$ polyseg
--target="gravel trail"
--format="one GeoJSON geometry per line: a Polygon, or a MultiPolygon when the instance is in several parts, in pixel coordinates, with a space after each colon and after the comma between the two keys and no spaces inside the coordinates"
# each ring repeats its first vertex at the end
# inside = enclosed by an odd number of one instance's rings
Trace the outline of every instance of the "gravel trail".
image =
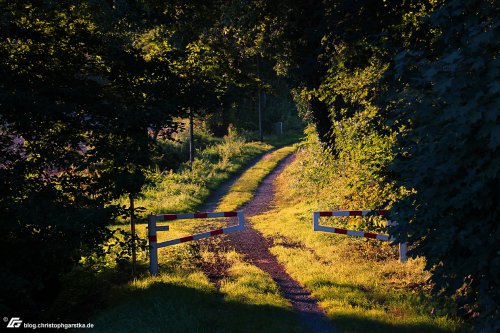
{"type": "MultiPolygon", "coordinates": [[[[260,232],[253,228],[250,220],[245,220],[246,226],[244,230],[236,233],[227,234],[228,246],[233,247],[236,251],[245,255],[246,260],[269,274],[279,286],[284,297],[290,301],[294,309],[299,315],[303,326],[313,333],[333,333],[337,331],[327,319],[324,313],[310,293],[289,275],[273,254],[269,251],[270,243],[260,232]]],[[[256,191],[254,198],[240,209],[245,213],[245,218],[261,214],[273,208],[273,202],[276,194],[274,184],[276,178],[296,156],[292,155],[280,162],[276,169],[265,178],[256,191]]],[[[224,276],[226,268],[221,260],[221,265],[203,268],[216,285],[224,276]]],[[[204,208],[208,211],[215,209],[218,202],[237,178],[230,182],[214,195],[204,208]]]]}

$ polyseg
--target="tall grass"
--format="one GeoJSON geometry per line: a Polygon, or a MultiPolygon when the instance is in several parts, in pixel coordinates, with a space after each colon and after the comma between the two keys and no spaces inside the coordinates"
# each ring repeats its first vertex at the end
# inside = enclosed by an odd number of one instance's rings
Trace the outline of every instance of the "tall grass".
{"type": "MultiPolygon", "coordinates": [[[[152,278],[146,273],[131,283],[115,287],[109,300],[110,306],[92,319],[98,332],[134,332],[143,330],[153,332],[303,332],[289,303],[281,294],[276,282],[266,273],[245,261],[241,255],[224,246],[219,246],[221,237],[210,242],[206,241],[188,243],[159,250],[160,275],[152,278]],[[203,265],[221,264],[228,268],[218,290],[211,284],[202,269],[203,265]]],[[[276,166],[278,162],[293,150],[289,147],[285,147],[267,155],[253,167],[247,171],[243,175],[231,188],[227,197],[223,199],[218,209],[223,210],[233,210],[250,200],[253,192],[264,177],[276,166]],[[245,201],[240,196],[241,192],[245,194],[245,201]]],[[[183,220],[170,223],[171,231],[158,234],[158,241],[179,237],[202,229],[207,230],[215,228],[225,221],[203,220],[183,220]]],[[[225,153],[232,154],[236,144],[245,149],[243,144],[225,139],[227,147],[232,147],[225,153]]],[[[138,233],[143,238],[146,233],[145,224],[138,225],[138,233]]]]}
{"type": "MultiPolygon", "coordinates": [[[[424,270],[425,262],[423,258],[411,259],[404,265],[398,261],[397,247],[376,240],[352,238],[347,236],[314,232],[312,228],[312,212],[318,210],[361,208],[366,207],[349,207],[329,206],[333,203],[340,203],[336,199],[344,189],[333,186],[332,180],[336,180],[335,169],[330,169],[332,165],[319,163],[325,159],[314,155],[321,153],[312,147],[306,147],[277,179],[276,208],[272,211],[251,218],[254,226],[273,244],[270,250],[284,266],[291,276],[311,291],[325,311],[341,332],[455,332],[461,329],[462,321],[449,316],[450,304],[439,304],[430,298],[429,273],[424,270]],[[314,169],[310,170],[310,163],[318,162],[314,169]]],[[[355,224],[359,227],[377,229],[359,221],[343,221],[330,219],[321,223],[332,223],[338,226],[342,223],[355,224]]]]}
{"type": "MultiPolygon", "coordinates": [[[[246,142],[234,129],[219,142],[208,146],[196,155],[191,169],[188,162],[183,163],[177,171],[169,170],[162,172],[157,169],[151,171],[150,178],[154,184],[144,188],[140,196],[136,201],[136,206],[144,208],[144,213],[138,217],[144,222],[146,213],[152,212],[157,214],[164,213],[196,212],[213,190],[243,166],[252,158],[269,150],[274,146],[260,142],[246,142]]],[[[128,205],[125,197],[121,204],[128,205]]]]}

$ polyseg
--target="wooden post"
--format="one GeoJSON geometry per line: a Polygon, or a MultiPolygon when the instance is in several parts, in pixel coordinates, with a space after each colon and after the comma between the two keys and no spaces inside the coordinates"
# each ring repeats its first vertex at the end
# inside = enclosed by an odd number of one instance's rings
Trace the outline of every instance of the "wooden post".
{"type": "Polygon", "coordinates": [[[260,55],[257,55],[257,76],[259,81],[258,84],[258,110],[259,133],[259,140],[262,141],[263,141],[262,119],[261,102],[261,97],[260,78],[260,72],[259,61],[260,55]]]}
{"type": "Polygon", "coordinates": [[[194,159],[195,150],[194,141],[194,133],[193,116],[192,112],[190,109],[189,118],[189,128],[190,142],[189,146],[190,162],[190,169],[192,170],[194,159]]]}
{"type": "Polygon", "coordinates": [[[134,199],[133,194],[129,194],[130,206],[130,223],[131,227],[132,243],[132,278],[135,279],[136,263],[136,246],[135,241],[136,237],[135,226],[134,205],[134,199]]]}

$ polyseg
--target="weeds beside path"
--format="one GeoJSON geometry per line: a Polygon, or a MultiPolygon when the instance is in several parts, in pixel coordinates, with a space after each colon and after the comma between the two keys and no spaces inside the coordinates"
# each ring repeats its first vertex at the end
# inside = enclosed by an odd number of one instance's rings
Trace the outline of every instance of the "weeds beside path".
{"type": "MultiPolygon", "coordinates": [[[[400,264],[388,245],[374,244],[365,241],[315,233],[311,230],[310,213],[318,208],[318,203],[303,194],[304,184],[296,182],[294,174],[301,162],[299,152],[294,160],[292,147],[285,147],[266,154],[235,180],[233,180],[203,208],[210,211],[227,211],[239,209],[244,210],[247,224],[245,231],[159,249],[160,275],[152,277],[145,273],[135,281],[110,289],[109,306],[91,320],[99,332],[210,332],[275,333],[335,332],[331,322],[343,333],[378,332],[418,333],[422,332],[445,333],[458,331],[458,323],[453,319],[431,311],[436,305],[430,301],[423,287],[425,283],[422,260],[411,260],[405,265],[400,264]],[[296,196],[290,189],[289,184],[299,185],[296,196]],[[324,312],[319,308],[316,299],[324,312]]],[[[220,221],[198,221],[188,224],[189,220],[169,224],[171,230],[158,236],[160,241],[182,236],[189,232],[214,228],[220,221]]]]}
{"type": "MultiPolygon", "coordinates": [[[[242,255],[229,249],[220,253],[222,260],[227,266],[226,276],[216,288],[202,268],[207,264],[216,262],[213,253],[207,249],[207,243],[202,240],[160,249],[159,254],[160,275],[153,277],[144,272],[137,280],[111,289],[108,302],[109,306],[91,319],[97,332],[137,332],[141,331],[154,332],[240,332],[244,333],[269,332],[305,333],[291,305],[282,295],[277,284],[267,273],[245,261],[242,255]]],[[[224,198],[238,206],[246,202],[261,181],[275,166],[282,159],[294,150],[290,147],[285,147],[266,155],[250,169],[237,179],[224,198]]],[[[188,220],[171,224],[170,232],[157,235],[160,241],[175,237],[184,232],[194,232],[199,228],[213,228],[219,221],[199,221],[191,226],[188,220]]],[[[217,242],[223,241],[225,235],[209,239],[217,242]]],[[[238,207],[226,204],[225,209],[230,211],[238,207]]],[[[144,234],[144,227],[137,230],[144,234]]]]}

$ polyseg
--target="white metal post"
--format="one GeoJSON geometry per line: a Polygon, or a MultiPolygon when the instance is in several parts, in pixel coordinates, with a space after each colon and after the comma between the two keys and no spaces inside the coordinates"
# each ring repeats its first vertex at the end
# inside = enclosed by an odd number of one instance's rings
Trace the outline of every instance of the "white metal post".
{"type": "Polygon", "coordinates": [[[189,153],[190,169],[192,170],[194,159],[195,152],[194,139],[194,131],[193,116],[193,112],[194,111],[190,110],[189,117],[189,138],[190,136],[189,145],[189,153]]]}
{"type": "Polygon", "coordinates": [[[407,260],[407,244],[406,242],[404,243],[399,243],[399,259],[401,263],[405,263],[407,260]]]}
{"type": "Polygon", "coordinates": [[[319,212],[313,212],[313,231],[318,231],[319,229],[318,230],[319,220],[319,212]]]}
{"type": "Polygon", "coordinates": [[[158,251],[157,242],[156,221],[156,217],[153,215],[149,215],[148,220],[148,238],[149,242],[150,264],[150,274],[154,276],[158,275],[158,251]]]}
{"type": "MultiPolygon", "coordinates": [[[[407,244],[405,241],[404,243],[400,243],[398,244],[399,248],[399,260],[401,263],[405,263],[407,260],[407,244]]],[[[398,222],[389,220],[387,220],[386,223],[387,226],[398,226],[398,222]]]]}
{"type": "Polygon", "coordinates": [[[243,230],[244,228],[244,213],[242,211],[238,211],[237,213],[238,223],[239,227],[238,230],[243,230]]]}

